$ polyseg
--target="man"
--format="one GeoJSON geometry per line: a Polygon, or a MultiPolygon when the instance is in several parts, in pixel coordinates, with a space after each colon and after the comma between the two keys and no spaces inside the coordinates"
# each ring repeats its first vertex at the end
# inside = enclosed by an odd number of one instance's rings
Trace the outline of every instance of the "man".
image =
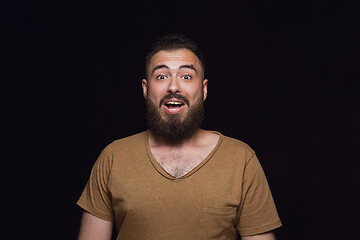
{"type": "Polygon", "coordinates": [[[78,202],[84,210],[78,239],[111,239],[114,223],[117,231],[117,239],[145,239],[150,240],[175,239],[236,239],[240,234],[244,240],[271,240],[276,239],[271,231],[281,225],[265,176],[253,150],[245,144],[235,139],[224,136],[217,132],[200,129],[203,112],[203,103],[207,96],[207,88],[208,80],[204,78],[204,61],[196,45],[185,37],[176,35],[162,37],[155,45],[146,60],[146,79],[142,80],[143,94],[146,100],[148,110],[147,119],[149,127],[148,131],[115,141],[106,147],[94,165],[90,178],[78,202]]]}

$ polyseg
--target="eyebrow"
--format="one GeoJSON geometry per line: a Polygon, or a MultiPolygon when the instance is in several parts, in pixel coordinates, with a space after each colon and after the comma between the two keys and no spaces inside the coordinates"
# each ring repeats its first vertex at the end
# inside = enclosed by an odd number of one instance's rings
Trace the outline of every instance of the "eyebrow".
{"type": "MultiPolygon", "coordinates": [[[[188,64],[184,65],[182,65],[178,68],[180,69],[185,68],[191,69],[195,71],[197,74],[197,71],[193,64],[188,64]]],[[[152,74],[157,70],[162,68],[171,69],[166,65],[163,64],[155,66],[153,70],[152,69],[152,74]]]]}
{"type": "Polygon", "coordinates": [[[170,68],[166,65],[162,64],[163,65],[159,65],[155,66],[153,70],[152,71],[152,75],[154,72],[155,71],[158,69],[164,68],[168,69],[170,68]]]}
{"type": "Polygon", "coordinates": [[[187,65],[181,65],[179,68],[179,69],[184,68],[188,68],[194,70],[197,74],[197,71],[195,67],[193,66],[195,65],[189,64],[187,65]]]}

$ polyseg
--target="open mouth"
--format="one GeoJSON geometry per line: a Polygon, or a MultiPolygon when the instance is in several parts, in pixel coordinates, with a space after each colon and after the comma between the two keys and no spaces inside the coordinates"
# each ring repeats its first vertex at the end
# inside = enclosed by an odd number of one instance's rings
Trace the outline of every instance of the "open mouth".
{"type": "Polygon", "coordinates": [[[164,106],[167,111],[168,112],[172,114],[175,114],[181,112],[185,104],[181,101],[173,101],[171,100],[166,102],[165,101],[164,106]]]}
{"type": "Polygon", "coordinates": [[[179,108],[184,105],[183,103],[172,101],[170,101],[166,103],[165,106],[170,109],[174,109],[179,108]]]}

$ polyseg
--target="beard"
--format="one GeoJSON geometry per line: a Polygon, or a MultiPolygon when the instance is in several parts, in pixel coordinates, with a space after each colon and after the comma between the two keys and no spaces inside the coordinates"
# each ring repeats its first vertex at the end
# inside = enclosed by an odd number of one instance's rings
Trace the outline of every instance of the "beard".
{"type": "Polygon", "coordinates": [[[203,119],[204,110],[203,107],[203,100],[200,98],[190,107],[186,115],[182,121],[179,115],[165,114],[164,120],[161,115],[159,109],[163,101],[167,99],[175,98],[183,100],[189,106],[189,102],[184,96],[177,94],[167,94],[160,102],[159,108],[153,101],[146,97],[147,110],[147,114],[146,118],[147,120],[148,126],[152,133],[156,136],[163,137],[168,143],[173,144],[181,143],[184,140],[191,137],[200,126],[203,119]]]}

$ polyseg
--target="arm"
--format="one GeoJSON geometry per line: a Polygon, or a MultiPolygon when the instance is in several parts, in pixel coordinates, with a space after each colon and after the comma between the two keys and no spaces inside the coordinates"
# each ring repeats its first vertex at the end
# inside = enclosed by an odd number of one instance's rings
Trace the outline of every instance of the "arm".
{"type": "Polygon", "coordinates": [[[242,240],[275,240],[275,234],[272,232],[268,232],[266,233],[250,236],[246,236],[242,237],[241,236],[242,240]]]}
{"type": "Polygon", "coordinates": [[[87,212],[84,212],[82,216],[80,230],[78,240],[111,240],[113,228],[113,222],[106,221],[96,217],[91,214],[87,212]]]}

